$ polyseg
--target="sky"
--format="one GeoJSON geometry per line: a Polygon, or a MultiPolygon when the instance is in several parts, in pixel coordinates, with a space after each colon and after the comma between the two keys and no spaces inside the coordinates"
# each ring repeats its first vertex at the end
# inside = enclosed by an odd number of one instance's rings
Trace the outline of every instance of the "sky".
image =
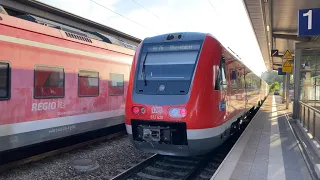
{"type": "Polygon", "coordinates": [[[246,65],[255,73],[260,76],[262,72],[267,70],[263,60],[262,55],[260,50],[246,11],[243,0],[38,0],[50,5],[77,15],[96,22],[113,28],[141,39],[161,34],[176,32],[199,32],[210,33],[220,41],[224,46],[229,47],[241,58],[242,62],[246,65]]]}

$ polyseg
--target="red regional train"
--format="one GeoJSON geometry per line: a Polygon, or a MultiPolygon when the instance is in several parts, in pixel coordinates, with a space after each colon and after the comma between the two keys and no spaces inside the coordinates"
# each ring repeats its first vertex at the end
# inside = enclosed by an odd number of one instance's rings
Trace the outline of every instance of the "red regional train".
{"type": "Polygon", "coordinates": [[[138,47],[134,58],[130,75],[125,110],[126,122],[126,129],[131,141],[137,149],[147,152],[176,156],[193,156],[205,154],[222,144],[235,130],[239,129],[249,113],[262,104],[268,94],[268,84],[257,76],[241,62],[232,51],[224,47],[211,34],[190,32],[159,35],[144,39],[138,47]]]}
{"type": "Polygon", "coordinates": [[[77,134],[100,129],[124,125],[124,112],[126,92],[131,65],[136,46],[107,35],[96,32],[87,32],[31,15],[27,14],[12,16],[0,13],[0,137],[0,152],[77,134]]]}

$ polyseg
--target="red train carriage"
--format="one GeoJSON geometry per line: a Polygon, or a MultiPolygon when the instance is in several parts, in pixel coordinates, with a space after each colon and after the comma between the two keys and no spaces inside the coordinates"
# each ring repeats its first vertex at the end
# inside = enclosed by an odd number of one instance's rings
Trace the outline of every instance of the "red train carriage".
{"type": "Polygon", "coordinates": [[[124,120],[124,110],[127,85],[134,49],[124,47],[114,39],[100,33],[91,33],[82,31],[37,17],[29,15],[23,15],[18,18],[0,13],[0,143],[0,152],[24,146],[80,133],[123,124],[124,120]],[[110,40],[105,42],[102,38],[110,40]]]}
{"type": "Polygon", "coordinates": [[[131,140],[137,148],[143,151],[168,155],[189,156],[204,154],[219,146],[232,133],[231,129],[238,127],[252,109],[259,106],[267,95],[266,83],[253,73],[247,67],[225,48],[210,34],[187,32],[161,35],[144,39],[137,49],[132,66],[128,88],[125,111],[126,121],[126,128],[131,140]]]}

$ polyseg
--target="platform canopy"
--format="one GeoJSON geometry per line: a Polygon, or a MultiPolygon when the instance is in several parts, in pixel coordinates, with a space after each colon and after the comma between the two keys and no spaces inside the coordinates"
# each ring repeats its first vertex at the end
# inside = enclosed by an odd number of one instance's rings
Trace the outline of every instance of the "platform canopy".
{"type": "MultiPolygon", "coordinates": [[[[294,53],[295,48],[294,46],[295,42],[307,42],[316,41],[318,37],[316,36],[298,36],[298,18],[299,10],[303,9],[316,8],[320,8],[320,0],[243,0],[246,7],[247,11],[249,17],[257,39],[265,63],[268,70],[278,70],[282,65],[284,61],[281,57],[288,49],[294,57],[294,53]],[[279,56],[272,57],[271,52],[276,53],[276,51],[271,50],[278,50],[279,56]]],[[[317,19],[318,22],[320,19],[317,19]]]]}

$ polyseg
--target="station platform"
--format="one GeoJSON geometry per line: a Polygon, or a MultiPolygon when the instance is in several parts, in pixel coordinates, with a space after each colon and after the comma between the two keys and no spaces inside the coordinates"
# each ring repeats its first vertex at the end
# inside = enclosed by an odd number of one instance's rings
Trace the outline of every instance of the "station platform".
{"type": "Polygon", "coordinates": [[[311,176],[298,144],[297,140],[288,121],[292,109],[286,110],[285,105],[281,104],[282,100],[280,96],[275,96],[270,94],[260,109],[245,130],[223,162],[216,171],[211,180],[312,180],[311,176]]]}

